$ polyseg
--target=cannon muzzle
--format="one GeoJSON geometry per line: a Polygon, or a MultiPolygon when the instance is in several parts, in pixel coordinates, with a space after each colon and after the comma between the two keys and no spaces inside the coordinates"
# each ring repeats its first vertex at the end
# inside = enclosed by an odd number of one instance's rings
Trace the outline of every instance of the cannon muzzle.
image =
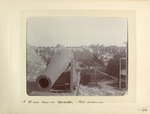
{"type": "Polygon", "coordinates": [[[46,68],[41,75],[37,77],[36,82],[36,84],[40,90],[45,91],[46,91],[50,90],[53,85],[56,81],[61,75],[62,73],[66,71],[70,64],[73,59],[73,53],[68,49],[64,47],[63,47],[59,49],[58,49],[54,56],[52,58],[50,62],[47,66],[46,68]]]}

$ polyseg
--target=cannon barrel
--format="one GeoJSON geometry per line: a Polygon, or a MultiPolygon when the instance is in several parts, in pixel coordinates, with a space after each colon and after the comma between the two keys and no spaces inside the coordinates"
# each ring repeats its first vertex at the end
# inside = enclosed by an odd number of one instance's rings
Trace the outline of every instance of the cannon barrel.
{"type": "Polygon", "coordinates": [[[37,84],[39,89],[44,90],[50,90],[53,85],[56,81],[61,75],[64,71],[66,71],[69,65],[73,59],[73,53],[68,49],[64,47],[61,48],[57,50],[57,51],[52,58],[49,64],[48,64],[46,68],[41,75],[37,77],[36,81],[36,85],[37,84]]]}

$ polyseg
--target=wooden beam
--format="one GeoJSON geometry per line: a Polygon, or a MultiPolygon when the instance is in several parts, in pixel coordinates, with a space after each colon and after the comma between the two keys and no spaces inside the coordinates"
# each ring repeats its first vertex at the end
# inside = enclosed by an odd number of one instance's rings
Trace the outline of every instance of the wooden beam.
{"type": "Polygon", "coordinates": [[[71,67],[70,80],[70,93],[74,92],[73,91],[73,81],[74,69],[74,61],[71,62],[71,67]]]}
{"type": "Polygon", "coordinates": [[[121,57],[119,60],[119,80],[118,78],[119,85],[119,89],[121,89],[121,57]]]}

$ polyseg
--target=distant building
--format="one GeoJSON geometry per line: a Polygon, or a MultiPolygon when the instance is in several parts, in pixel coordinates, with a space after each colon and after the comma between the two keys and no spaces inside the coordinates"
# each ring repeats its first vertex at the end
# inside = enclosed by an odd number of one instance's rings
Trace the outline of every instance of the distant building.
{"type": "MultiPolygon", "coordinates": [[[[79,51],[83,52],[83,51],[87,50],[92,53],[97,53],[103,58],[104,64],[105,65],[107,65],[109,60],[113,58],[113,56],[117,54],[118,53],[125,52],[125,53],[127,52],[127,48],[126,47],[110,46],[105,47],[104,45],[99,45],[101,46],[97,45],[96,46],[92,45],[94,46],[82,46],[78,47],[80,46],[76,46],[70,47],[72,46],[65,47],[72,51],[79,51]]],[[[57,50],[57,48],[55,47],[48,47],[42,46],[44,47],[34,47],[35,52],[41,57],[44,55],[47,59],[48,57],[48,55],[45,50],[50,50],[50,51],[55,53],[57,50]]]]}

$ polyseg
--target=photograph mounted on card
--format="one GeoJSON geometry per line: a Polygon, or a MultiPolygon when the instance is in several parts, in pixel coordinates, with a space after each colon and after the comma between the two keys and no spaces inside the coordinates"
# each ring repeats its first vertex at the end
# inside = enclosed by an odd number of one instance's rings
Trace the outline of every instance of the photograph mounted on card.
{"type": "Polygon", "coordinates": [[[21,78],[21,84],[20,88],[21,96],[21,103],[26,99],[43,99],[47,101],[52,96],[53,100],[68,100],[68,98],[72,101],[78,102],[80,98],[80,100],[87,100],[92,98],[93,101],[100,102],[134,102],[136,99],[136,64],[131,64],[131,61],[136,61],[135,34],[135,11],[131,10],[127,11],[121,10],[59,10],[21,10],[21,48],[26,51],[21,55],[22,67],[21,68],[24,75],[21,78]]]}
{"type": "Polygon", "coordinates": [[[43,114],[57,114],[61,113],[70,114],[85,113],[89,114],[92,113],[97,114],[101,113],[105,114],[118,113],[122,112],[128,114],[132,113],[137,114],[143,113],[148,114],[150,109],[150,103],[148,99],[150,95],[149,88],[149,66],[150,56],[148,52],[149,46],[150,26],[148,26],[150,23],[150,0],[104,0],[82,0],[78,1],[68,0],[58,0],[54,1],[50,0],[20,0],[0,0],[0,6],[1,34],[1,51],[2,55],[1,60],[2,75],[1,82],[1,93],[0,113],[11,114],[36,114],[34,113],[43,114]]]}

